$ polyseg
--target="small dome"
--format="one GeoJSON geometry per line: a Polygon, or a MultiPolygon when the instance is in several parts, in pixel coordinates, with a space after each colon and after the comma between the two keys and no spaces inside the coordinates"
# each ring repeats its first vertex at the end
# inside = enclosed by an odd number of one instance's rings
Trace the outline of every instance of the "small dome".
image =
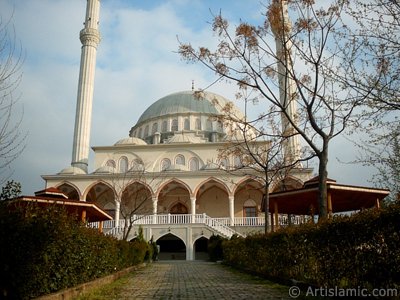
{"type": "Polygon", "coordinates": [[[86,174],[86,172],[80,168],[71,166],[65,168],[58,173],[60,175],[77,175],[86,174]]]}
{"type": "Polygon", "coordinates": [[[147,143],[141,139],[140,138],[132,137],[127,137],[129,138],[124,138],[118,141],[114,144],[115,146],[122,145],[147,145],[147,143]]]}

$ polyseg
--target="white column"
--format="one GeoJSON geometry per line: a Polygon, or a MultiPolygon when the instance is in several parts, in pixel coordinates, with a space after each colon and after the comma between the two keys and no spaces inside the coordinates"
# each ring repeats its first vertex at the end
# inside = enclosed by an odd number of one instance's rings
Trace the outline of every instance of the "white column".
{"type": "Polygon", "coordinates": [[[84,26],[80,33],[80,38],[82,45],[77,100],[74,132],[72,158],[71,166],[80,168],[87,173],[89,152],[90,148],[90,136],[92,109],[94,87],[95,67],[96,61],[97,47],[100,41],[100,34],[98,29],[100,5],[100,0],[88,0],[87,5],[84,26]]]}
{"type": "Polygon", "coordinates": [[[194,251],[192,233],[193,235],[192,229],[189,225],[186,230],[186,260],[193,260],[194,256],[194,251]]]}
{"type": "Polygon", "coordinates": [[[115,222],[115,226],[116,228],[119,224],[120,214],[120,203],[119,199],[115,201],[115,216],[114,220],[115,222]]]}
{"type": "Polygon", "coordinates": [[[156,224],[157,222],[157,210],[158,200],[157,196],[153,196],[152,198],[153,212],[153,224],[156,224]]]}
{"type": "Polygon", "coordinates": [[[194,223],[195,223],[196,207],[196,198],[195,196],[191,196],[190,198],[191,204],[191,212],[192,218],[191,222],[194,223]]]}
{"type": "Polygon", "coordinates": [[[230,195],[229,198],[229,214],[231,226],[234,226],[234,196],[230,195]]]}

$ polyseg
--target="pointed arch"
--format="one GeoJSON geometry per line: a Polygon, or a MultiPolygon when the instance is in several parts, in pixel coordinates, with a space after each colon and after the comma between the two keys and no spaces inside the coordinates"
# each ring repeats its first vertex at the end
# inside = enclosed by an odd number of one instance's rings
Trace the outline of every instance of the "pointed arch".
{"type": "Polygon", "coordinates": [[[304,183],[298,178],[290,175],[289,175],[287,177],[281,180],[274,181],[271,187],[270,192],[286,191],[296,189],[302,188],[304,183]]]}
{"type": "Polygon", "coordinates": [[[260,185],[259,189],[260,187],[261,189],[264,185],[264,181],[263,183],[261,179],[256,179],[249,176],[246,176],[237,182],[234,187],[232,192],[233,192],[234,195],[244,184],[249,184],[247,183],[253,182],[258,185],[260,185]]]}
{"type": "Polygon", "coordinates": [[[81,200],[82,194],[79,188],[74,184],[68,181],[64,181],[60,183],[56,186],[56,187],[68,196],[68,199],[73,200],[81,200]]]}
{"type": "Polygon", "coordinates": [[[91,184],[87,186],[83,194],[84,201],[87,201],[87,197],[90,190],[95,186],[99,184],[103,184],[110,188],[113,191],[114,197],[115,198],[117,194],[113,186],[105,181],[101,179],[96,181],[91,183],[91,184]]]}
{"type": "Polygon", "coordinates": [[[197,195],[201,187],[205,185],[206,183],[213,182],[213,181],[223,186],[226,191],[228,195],[232,195],[233,194],[231,190],[224,181],[221,180],[217,178],[212,176],[204,180],[198,184],[194,190],[194,195],[197,195]]]}
{"type": "Polygon", "coordinates": [[[172,183],[175,183],[181,185],[188,191],[189,195],[193,195],[192,190],[189,186],[188,184],[181,180],[175,177],[173,178],[172,178],[160,185],[155,193],[155,196],[159,197],[161,191],[168,185],[172,183]]]}

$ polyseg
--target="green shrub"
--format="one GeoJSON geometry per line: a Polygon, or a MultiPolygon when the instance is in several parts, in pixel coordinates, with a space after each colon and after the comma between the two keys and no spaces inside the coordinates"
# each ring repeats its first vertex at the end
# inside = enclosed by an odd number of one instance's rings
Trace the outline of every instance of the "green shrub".
{"type": "Polygon", "coordinates": [[[223,258],[222,242],[225,240],[223,237],[216,235],[212,235],[209,240],[208,243],[208,250],[209,258],[211,261],[215,261],[222,260],[223,258]]]}
{"type": "Polygon", "coordinates": [[[373,209],[364,211],[350,216],[339,216],[319,224],[305,224],[301,226],[285,228],[267,235],[255,235],[244,238],[238,238],[223,242],[224,261],[230,265],[272,278],[287,279],[294,279],[319,286],[349,288],[360,287],[369,289],[378,288],[400,288],[400,203],[380,210],[373,209]]]}
{"type": "Polygon", "coordinates": [[[86,282],[138,263],[143,262],[147,247],[146,241],[131,243],[106,236],[96,230],[88,228],[68,215],[63,209],[58,207],[38,208],[33,205],[26,208],[15,208],[11,210],[3,202],[0,206],[0,298],[21,299],[28,299],[86,282]]]}

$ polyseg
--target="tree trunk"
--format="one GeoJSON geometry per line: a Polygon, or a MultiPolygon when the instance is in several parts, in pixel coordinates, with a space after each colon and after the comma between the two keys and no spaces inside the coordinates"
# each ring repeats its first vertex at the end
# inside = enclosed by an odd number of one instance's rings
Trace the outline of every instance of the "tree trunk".
{"type": "Polygon", "coordinates": [[[328,143],[324,141],[323,149],[319,156],[319,178],[318,189],[319,191],[318,196],[319,216],[318,221],[323,220],[327,218],[327,185],[328,173],[327,169],[328,161],[328,143]]]}
{"type": "Polygon", "coordinates": [[[267,187],[266,190],[264,193],[264,198],[265,216],[265,234],[269,233],[271,230],[270,231],[269,218],[269,192],[267,187]]]}

